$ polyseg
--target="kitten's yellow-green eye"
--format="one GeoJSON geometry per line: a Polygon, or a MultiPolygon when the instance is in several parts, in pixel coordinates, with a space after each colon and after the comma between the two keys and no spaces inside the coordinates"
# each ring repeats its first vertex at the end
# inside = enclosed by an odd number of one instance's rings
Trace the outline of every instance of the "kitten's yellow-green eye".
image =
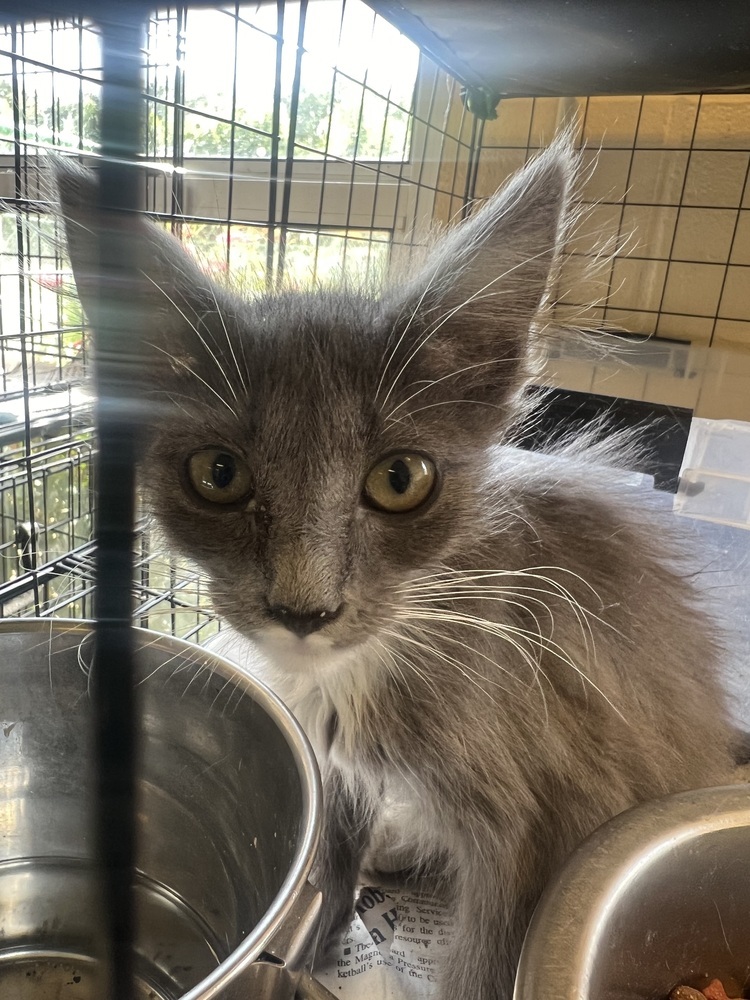
{"type": "Polygon", "coordinates": [[[383,511],[396,513],[412,511],[425,503],[432,493],[436,482],[436,470],[434,464],[425,456],[414,453],[398,453],[387,457],[375,465],[368,475],[365,484],[365,495],[373,506],[383,511]]]}
{"type": "Polygon", "coordinates": [[[219,448],[207,448],[191,455],[187,463],[187,473],[191,486],[202,499],[218,504],[232,504],[237,503],[250,494],[251,486],[250,470],[244,461],[231,453],[219,448]]]}

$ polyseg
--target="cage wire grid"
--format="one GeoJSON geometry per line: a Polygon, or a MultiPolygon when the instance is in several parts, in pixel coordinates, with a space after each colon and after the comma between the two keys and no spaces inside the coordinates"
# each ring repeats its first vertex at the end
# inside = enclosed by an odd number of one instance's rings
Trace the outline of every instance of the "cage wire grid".
{"type": "MultiPolygon", "coordinates": [[[[253,290],[349,277],[377,284],[388,267],[405,268],[435,222],[444,224],[464,212],[473,198],[483,122],[465,108],[460,85],[360,0],[304,0],[298,3],[160,8],[148,16],[142,66],[145,108],[142,149],[143,205],[153,219],[177,235],[210,273],[253,290]]],[[[88,165],[97,163],[103,76],[98,28],[85,18],[60,16],[49,22],[24,22],[21,7],[18,23],[0,28],[0,227],[0,615],[91,618],[94,607],[94,447],[89,339],[45,179],[44,156],[49,151],[74,155],[88,165]]],[[[135,558],[135,622],[146,627],[200,641],[220,627],[211,610],[206,581],[191,564],[172,558],[143,517],[139,519],[135,558]]]]}

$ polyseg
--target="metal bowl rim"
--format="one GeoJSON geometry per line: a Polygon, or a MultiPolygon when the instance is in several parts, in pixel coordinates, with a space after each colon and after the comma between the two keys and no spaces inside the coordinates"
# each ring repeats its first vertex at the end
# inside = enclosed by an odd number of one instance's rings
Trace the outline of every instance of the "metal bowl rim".
{"type": "Polygon", "coordinates": [[[630,808],[599,827],[576,849],[548,886],[538,904],[527,932],[519,962],[513,1000],[533,1000],[552,984],[545,970],[554,969],[555,997],[583,997],[579,985],[588,979],[591,960],[596,948],[599,927],[608,910],[631,881],[638,878],[665,853],[681,843],[721,829],[750,828],[750,784],[739,783],[676,793],[630,808]],[[573,961],[573,956],[585,955],[585,961],[573,961]]]}
{"type": "MultiPolygon", "coordinates": [[[[318,766],[311,746],[304,732],[290,711],[268,687],[237,664],[197,645],[175,637],[133,626],[133,630],[137,635],[150,638],[152,646],[164,645],[171,653],[201,651],[206,664],[229,680],[242,683],[250,695],[272,719],[285,738],[298,769],[302,786],[302,817],[303,833],[288,873],[270,906],[248,936],[207,976],[183,995],[182,1000],[210,1000],[248,965],[256,960],[269,945],[291,914],[310,873],[319,839],[322,807],[322,788],[318,766]]],[[[21,618],[0,620],[0,634],[25,632],[64,633],[92,633],[96,622],[79,619],[66,619],[21,618]]]]}

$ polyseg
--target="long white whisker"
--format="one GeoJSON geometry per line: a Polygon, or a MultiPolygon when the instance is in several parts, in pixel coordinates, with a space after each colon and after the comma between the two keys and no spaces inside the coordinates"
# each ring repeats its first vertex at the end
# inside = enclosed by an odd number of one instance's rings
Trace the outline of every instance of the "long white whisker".
{"type": "MultiPolygon", "coordinates": [[[[523,648],[517,640],[511,635],[503,635],[502,638],[515,648],[531,671],[534,682],[540,690],[545,717],[545,725],[549,724],[549,715],[547,702],[540,678],[540,673],[549,684],[549,679],[543,670],[538,658],[533,656],[529,650],[523,648]]],[[[433,634],[439,637],[441,641],[447,640],[459,646],[474,655],[478,655],[494,668],[511,677],[510,672],[500,664],[494,658],[457,638],[448,634],[429,631],[424,626],[420,626],[420,630],[426,634],[433,634]]],[[[490,678],[484,678],[499,688],[506,694],[512,696],[511,692],[497,681],[490,678]]],[[[410,623],[411,628],[417,627],[414,623],[410,623]]],[[[477,672],[477,676],[485,676],[477,672]]]]}
{"type": "MultiPolygon", "coordinates": [[[[411,695],[411,690],[404,672],[403,666],[415,673],[431,690],[436,697],[440,695],[434,683],[425,672],[415,663],[392,648],[387,646],[380,640],[378,640],[379,644],[387,653],[402,679],[407,690],[411,695]]],[[[381,633],[395,639],[400,639],[401,637],[398,633],[384,628],[381,633]]]]}
{"type": "MultiPolygon", "coordinates": [[[[444,599],[449,594],[466,598],[477,597],[488,600],[491,593],[513,595],[544,605],[552,618],[552,611],[545,602],[530,595],[538,593],[557,598],[569,606],[578,621],[588,657],[595,655],[595,640],[591,624],[591,619],[613,630],[616,634],[620,634],[616,628],[593,612],[583,607],[570,591],[559,582],[545,575],[527,570],[477,574],[472,577],[465,577],[461,574],[450,572],[447,576],[417,588],[412,584],[406,584],[398,591],[408,601],[438,597],[444,599]],[[552,589],[544,587],[505,586],[477,584],[470,581],[477,579],[493,578],[497,576],[522,576],[548,584],[552,589]]],[[[598,599],[598,594],[587,584],[598,599]]]]}
{"type": "MultiPolygon", "coordinates": [[[[386,374],[389,366],[393,360],[400,346],[407,334],[426,296],[431,289],[440,269],[436,266],[423,291],[413,309],[404,329],[395,344],[386,360],[384,361],[380,377],[375,394],[375,400],[376,404],[386,374]]],[[[389,395],[390,391],[381,405],[381,410],[385,403],[389,395]]]]}
{"type": "MultiPolygon", "coordinates": [[[[429,686],[437,698],[440,694],[427,676],[411,661],[386,645],[379,638],[376,641],[383,651],[383,655],[377,650],[374,650],[387,669],[393,668],[397,670],[408,693],[412,694],[405,672],[401,664],[415,673],[429,686]]],[[[408,760],[402,759],[399,763],[399,767],[404,778],[410,788],[414,791],[415,795],[419,796],[422,791],[422,783],[413,766],[409,764],[408,760]]],[[[386,630],[385,634],[401,639],[401,637],[386,630]]]]}
{"type": "MultiPolygon", "coordinates": [[[[247,384],[245,375],[240,367],[229,332],[212,283],[210,281],[208,286],[216,308],[216,313],[221,323],[230,352],[232,356],[239,379],[241,387],[246,394],[249,388],[247,384]]],[[[243,361],[244,359],[244,351],[243,349],[243,361]]],[[[242,339],[240,342],[242,348],[242,339]]]]}
{"type": "MultiPolygon", "coordinates": [[[[398,591],[406,601],[418,596],[442,597],[448,588],[465,593],[475,593],[480,596],[492,592],[503,594],[511,593],[507,587],[501,587],[496,584],[489,586],[475,582],[488,579],[493,580],[504,577],[514,579],[512,591],[530,601],[532,593],[540,593],[563,601],[570,606],[578,621],[586,648],[587,655],[591,655],[590,643],[594,647],[594,637],[589,619],[594,620],[620,634],[614,627],[594,613],[583,607],[567,588],[557,581],[538,570],[554,570],[567,573],[577,579],[587,587],[602,605],[601,599],[593,587],[578,574],[560,567],[541,566],[522,570],[483,571],[474,573],[449,570],[443,570],[407,581],[398,591]],[[540,581],[552,588],[524,587],[519,584],[517,577],[529,578],[535,582],[540,581]]],[[[548,605],[546,610],[551,614],[548,605]]]]}
{"type": "Polygon", "coordinates": [[[500,364],[517,363],[524,359],[520,358],[500,358],[482,362],[475,363],[453,371],[436,379],[431,380],[422,386],[404,400],[399,403],[391,410],[386,418],[387,422],[395,419],[396,412],[422,393],[432,388],[436,385],[446,380],[454,377],[465,372],[484,367],[500,364]]]}
{"type": "MultiPolygon", "coordinates": [[[[186,314],[168,293],[153,279],[148,275],[144,275],[151,283],[167,300],[170,304],[180,315],[199,339],[215,363],[219,371],[225,380],[230,391],[237,402],[238,396],[230,379],[226,371],[206,339],[201,333],[197,325],[191,321],[186,314]]],[[[223,317],[218,312],[223,326],[224,324],[223,317]]],[[[229,340],[228,332],[227,339],[229,340]]]]}
{"type": "Polygon", "coordinates": [[[455,581],[460,577],[461,581],[473,582],[484,579],[494,579],[500,577],[530,577],[548,582],[556,588],[561,586],[557,581],[545,575],[549,570],[571,576],[584,585],[601,604],[600,596],[593,586],[581,575],[565,567],[552,565],[539,565],[517,569],[502,569],[471,571],[453,570],[449,568],[444,568],[419,577],[413,577],[398,588],[399,593],[409,589],[414,583],[429,580],[437,581],[441,579],[450,578],[455,581]]]}
{"type": "Polygon", "coordinates": [[[417,413],[433,408],[444,405],[464,404],[468,405],[483,406],[500,412],[504,411],[505,407],[482,400],[478,400],[462,398],[454,399],[442,400],[411,410],[407,416],[412,417],[417,413]]]}
{"type": "Polygon", "coordinates": [[[559,644],[545,637],[541,637],[522,627],[490,622],[484,619],[458,612],[447,611],[437,608],[421,607],[418,612],[405,610],[395,617],[410,619],[448,621],[473,627],[499,638],[504,638],[510,635],[520,636],[527,642],[541,651],[545,651],[572,669],[580,678],[584,685],[588,685],[601,696],[604,700],[623,721],[627,721],[620,711],[602,690],[598,686],[575,662],[559,644]]]}
{"type": "Polygon", "coordinates": [[[524,258],[487,282],[459,304],[451,309],[436,323],[431,327],[408,356],[393,379],[389,390],[381,405],[381,409],[384,408],[398,381],[415,356],[426,344],[453,316],[472,302],[482,298],[509,294],[511,290],[501,290],[486,294],[488,288],[505,278],[514,271],[534,260],[552,253],[555,249],[551,247],[530,257],[524,258]]]}
{"type": "Polygon", "coordinates": [[[486,680],[508,693],[497,681],[491,681],[472,668],[451,656],[444,651],[420,641],[400,631],[397,638],[416,646],[431,655],[436,656],[455,668],[471,683],[496,705],[497,703],[491,695],[475,678],[476,677],[486,680]]]}
{"type": "Polygon", "coordinates": [[[223,405],[227,407],[234,417],[238,415],[228,402],[207,382],[188,365],[179,358],[155,344],[151,343],[149,346],[161,352],[172,361],[180,365],[193,377],[203,384],[223,405]]]}

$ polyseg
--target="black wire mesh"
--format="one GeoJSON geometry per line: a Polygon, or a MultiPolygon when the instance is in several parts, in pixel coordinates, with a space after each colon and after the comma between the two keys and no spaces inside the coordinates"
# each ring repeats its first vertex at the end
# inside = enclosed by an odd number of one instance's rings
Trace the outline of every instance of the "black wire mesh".
{"type": "MultiPolygon", "coordinates": [[[[462,105],[460,87],[360,0],[303,0],[297,3],[164,8],[148,16],[143,71],[146,108],[142,164],[146,176],[144,209],[181,238],[207,269],[250,289],[331,280],[342,273],[376,283],[388,267],[405,267],[435,221],[445,223],[465,210],[473,194],[482,124],[462,105]]],[[[98,156],[103,62],[96,25],[78,16],[24,23],[22,7],[17,25],[0,29],[0,195],[8,212],[0,216],[0,607],[2,615],[93,616],[93,451],[88,339],[57,222],[50,212],[42,159],[48,150],[71,152],[90,162],[98,156]]],[[[204,581],[190,565],[170,559],[151,530],[140,524],[133,586],[138,624],[201,641],[218,628],[204,581]]]]}

